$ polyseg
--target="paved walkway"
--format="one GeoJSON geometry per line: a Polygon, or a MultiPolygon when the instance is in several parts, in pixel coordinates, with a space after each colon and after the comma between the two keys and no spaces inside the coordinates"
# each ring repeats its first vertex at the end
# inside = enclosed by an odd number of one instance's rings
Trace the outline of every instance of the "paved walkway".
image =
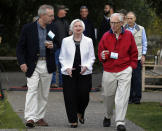
{"type": "MultiPolygon", "coordinates": [[[[74,131],[72,130],[79,131],[112,131],[116,130],[115,127],[114,118],[113,118],[111,127],[105,128],[102,125],[102,123],[104,115],[104,108],[102,99],[101,92],[91,92],[90,95],[90,102],[86,111],[86,120],[84,125],[79,124],[78,128],[77,129],[73,129],[69,128],[66,114],[64,105],[63,96],[62,92],[50,92],[49,97],[49,99],[47,111],[45,118],[45,119],[49,124],[49,126],[45,128],[46,127],[37,127],[33,129],[29,129],[27,130],[34,131],[74,131]]],[[[9,91],[8,94],[8,99],[12,106],[14,110],[20,117],[24,121],[23,117],[24,113],[24,109],[25,97],[26,92],[20,91],[9,91]]],[[[8,78],[10,82],[6,85],[11,86],[20,86],[24,84],[25,84],[25,78],[23,74],[21,73],[7,73],[8,78]]],[[[153,92],[144,92],[142,101],[154,101],[158,102],[162,101],[162,92],[158,92],[157,91],[153,92]]],[[[127,120],[126,119],[126,123],[127,131],[144,131],[144,130],[133,123],[127,120]]],[[[101,74],[93,74],[93,87],[95,87],[100,83],[101,79],[101,74]]],[[[4,130],[0,130],[1,131],[11,131],[6,129],[4,130]]],[[[13,131],[17,131],[16,129],[14,130],[13,128],[13,131]]]]}

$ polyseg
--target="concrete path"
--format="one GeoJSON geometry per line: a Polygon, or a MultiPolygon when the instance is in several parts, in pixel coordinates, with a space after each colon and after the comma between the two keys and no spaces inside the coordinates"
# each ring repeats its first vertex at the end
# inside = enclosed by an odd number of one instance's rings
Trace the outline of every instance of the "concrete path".
{"type": "MultiPolygon", "coordinates": [[[[68,125],[68,122],[64,105],[63,96],[62,92],[50,92],[49,97],[48,107],[45,119],[49,124],[49,127],[45,128],[39,127],[33,129],[36,130],[47,131],[73,131],[73,129],[70,129],[68,125]]],[[[112,126],[108,128],[103,128],[102,123],[104,115],[104,107],[102,101],[102,97],[100,92],[92,92],[90,95],[90,102],[86,111],[86,115],[85,116],[86,120],[84,125],[79,124],[79,127],[76,129],[74,130],[83,131],[108,131],[113,131],[115,130],[115,126],[114,119],[112,121],[112,126]]],[[[8,95],[9,102],[10,102],[13,108],[23,120],[24,111],[25,93],[26,92],[9,92],[8,95]]],[[[127,127],[127,131],[143,131],[143,129],[142,129],[131,122],[129,121],[128,120],[126,125],[127,127]]]]}
{"type": "MultiPolygon", "coordinates": [[[[45,128],[46,127],[37,127],[33,129],[29,129],[27,130],[34,131],[74,131],[72,130],[79,131],[112,131],[116,130],[115,127],[114,118],[113,118],[111,127],[105,128],[102,125],[102,123],[104,115],[104,109],[101,92],[91,92],[90,95],[90,102],[86,111],[86,115],[85,116],[86,120],[84,125],[79,124],[78,128],[77,129],[73,129],[69,128],[68,123],[67,117],[66,115],[64,103],[63,96],[62,92],[50,92],[49,97],[47,112],[45,118],[45,119],[49,124],[49,126],[45,128]]],[[[22,91],[9,91],[8,94],[8,99],[12,106],[14,110],[20,117],[25,122],[23,117],[24,115],[24,110],[25,96],[26,92],[22,91]]],[[[20,86],[24,84],[25,84],[25,78],[23,74],[19,73],[15,72],[17,73],[7,73],[8,78],[10,82],[6,85],[11,86],[20,86]]],[[[162,92],[156,92],[144,92],[142,101],[154,101],[158,102],[162,101],[162,92]]],[[[126,120],[126,125],[127,131],[145,131],[130,121],[126,120]]],[[[102,74],[93,74],[93,87],[95,87],[101,82],[101,78],[102,74]]],[[[1,131],[11,131],[6,129],[4,130],[0,130],[1,131]]],[[[17,131],[17,129],[14,130],[17,131]]]]}

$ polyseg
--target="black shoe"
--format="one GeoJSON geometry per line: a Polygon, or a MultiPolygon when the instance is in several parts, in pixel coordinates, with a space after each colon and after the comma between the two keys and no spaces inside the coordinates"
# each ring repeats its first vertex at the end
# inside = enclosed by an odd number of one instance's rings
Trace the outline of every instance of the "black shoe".
{"type": "Polygon", "coordinates": [[[35,124],[33,120],[30,120],[26,122],[26,127],[32,128],[35,127],[35,124]]]}
{"type": "Polygon", "coordinates": [[[126,131],[126,129],[124,125],[118,125],[117,127],[117,131],[126,131]]]}
{"type": "Polygon", "coordinates": [[[77,128],[78,126],[78,124],[71,124],[70,127],[73,128],[77,128]]]}
{"type": "Polygon", "coordinates": [[[106,118],[105,116],[103,122],[103,127],[109,127],[111,123],[111,120],[106,118]]]}
{"type": "Polygon", "coordinates": [[[134,101],[134,104],[141,104],[140,101],[134,101]]]}
{"type": "Polygon", "coordinates": [[[83,114],[85,113],[77,113],[77,115],[78,119],[81,124],[84,124],[85,118],[84,120],[84,115],[83,114]]]}
{"type": "Polygon", "coordinates": [[[85,122],[84,117],[83,119],[79,119],[79,122],[82,124],[84,124],[84,120],[85,122]]]}

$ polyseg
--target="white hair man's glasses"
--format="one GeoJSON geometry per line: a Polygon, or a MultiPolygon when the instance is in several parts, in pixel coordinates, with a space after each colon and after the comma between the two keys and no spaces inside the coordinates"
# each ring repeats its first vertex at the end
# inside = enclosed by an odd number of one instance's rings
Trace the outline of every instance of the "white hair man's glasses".
{"type": "Polygon", "coordinates": [[[54,15],[50,15],[44,14],[51,18],[55,16],[54,15]]]}
{"type": "Polygon", "coordinates": [[[111,25],[117,25],[122,22],[110,22],[111,25]]]}

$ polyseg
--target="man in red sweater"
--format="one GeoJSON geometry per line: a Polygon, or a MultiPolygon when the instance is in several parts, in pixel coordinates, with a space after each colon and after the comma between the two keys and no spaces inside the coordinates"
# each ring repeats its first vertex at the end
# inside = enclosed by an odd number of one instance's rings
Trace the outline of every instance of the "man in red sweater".
{"type": "Polygon", "coordinates": [[[103,71],[102,85],[103,89],[104,101],[106,109],[103,124],[104,127],[108,127],[112,124],[110,120],[112,116],[114,103],[115,101],[115,114],[116,112],[115,118],[117,129],[117,131],[124,131],[126,130],[125,125],[125,117],[127,109],[130,92],[130,88],[132,73],[132,69],[135,69],[137,65],[138,53],[135,41],[133,36],[131,32],[129,31],[124,30],[123,26],[122,28],[122,23],[123,19],[122,17],[119,13],[115,13],[111,15],[110,20],[111,29],[103,35],[102,39],[100,41],[98,49],[98,54],[99,60],[103,63],[104,73],[103,71]]]}

